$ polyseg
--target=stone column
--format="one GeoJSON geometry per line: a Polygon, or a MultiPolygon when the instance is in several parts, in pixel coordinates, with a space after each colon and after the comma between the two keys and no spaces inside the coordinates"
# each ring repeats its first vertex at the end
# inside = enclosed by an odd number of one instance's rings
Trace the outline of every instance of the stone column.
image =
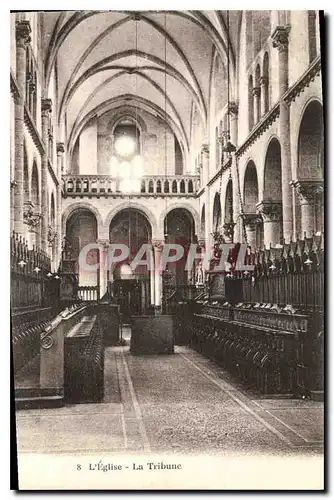
{"type": "Polygon", "coordinates": [[[267,248],[276,246],[276,244],[280,244],[281,232],[282,206],[280,202],[275,203],[271,201],[263,201],[257,205],[257,209],[258,213],[262,216],[264,232],[264,246],[267,248]]]}
{"type": "Polygon", "coordinates": [[[57,187],[57,194],[56,205],[57,209],[56,218],[56,230],[57,234],[56,247],[56,258],[58,265],[61,257],[61,241],[62,243],[61,231],[62,204],[61,187],[62,187],[61,180],[62,175],[63,171],[63,159],[65,150],[64,143],[58,142],[56,146],[57,156],[57,175],[59,183],[57,187]]]}
{"type": "Polygon", "coordinates": [[[202,161],[203,169],[203,177],[205,189],[204,193],[205,205],[205,234],[206,244],[209,245],[211,244],[210,238],[211,228],[211,203],[209,189],[207,185],[210,177],[209,168],[210,150],[208,144],[203,144],[201,150],[202,161]]]}
{"type": "Polygon", "coordinates": [[[302,237],[306,236],[308,238],[312,236],[316,229],[315,225],[315,198],[317,194],[323,192],[323,181],[296,181],[291,184],[296,188],[296,191],[299,196],[300,203],[301,207],[301,229],[302,237]]]}
{"type": "MultiPolygon", "coordinates": [[[[240,226],[240,205],[238,185],[237,163],[237,159],[235,154],[233,151],[231,154],[231,170],[232,182],[233,204],[233,215],[234,229],[233,242],[239,242],[240,226]]],[[[228,106],[228,111],[230,118],[230,139],[232,144],[237,148],[238,142],[238,102],[230,102],[228,106]]]]}
{"type": "Polygon", "coordinates": [[[293,233],[292,200],[292,191],[290,185],[292,179],[291,168],[290,122],[290,110],[288,105],[282,98],[287,89],[289,84],[288,79],[288,39],[290,28],[287,26],[277,26],[272,35],[273,47],[277,48],[279,52],[279,80],[280,108],[279,127],[281,150],[282,191],[283,221],[283,236],[286,243],[290,243],[293,233]]]}
{"type": "Polygon", "coordinates": [[[268,104],[266,101],[268,94],[267,90],[268,86],[268,79],[265,75],[260,78],[260,83],[261,89],[260,93],[261,105],[261,117],[265,115],[268,110],[268,104]]]}
{"type": "Polygon", "coordinates": [[[256,238],[257,234],[257,227],[261,220],[260,216],[257,214],[244,214],[244,221],[246,234],[247,238],[247,242],[248,246],[250,246],[252,251],[256,250],[257,244],[256,238]]]}
{"type": "Polygon", "coordinates": [[[163,249],[164,243],[162,240],[152,240],[154,263],[154,305],[157,312],[161,312],[162,296],[162,272],[160,266],[161,258],[161,254],[163,249]]]}
{"type": "Polygon", "coordinates": [[[99,285],[99,293],[101,299],[107,290],[108,261],[108,257],[109,239],[98,239],[97,242],[100,246],[99,251],[99,277],[98,281],[99,285]]]}
{"type": "Polygon", "coordinates": [[[261,113],[260,110],[260,97],[261,91],[260,87],[255,87],[252,89],[252,93],[254,102],[253,107],[254,105],[254,125],[255,125],[259,122],[261,113]]]}
{"type": "Polygon", "coordinates": [[[26,76],[26,50],[27,46],[30,42],[30,36],[31,30],[29,21],[19,21],[16,25],[16,77],[19,94],[15,102],[15,146],[14,169],[14,178],[15,184],[13,187],[14,223],[14,230],[23,236],[24,230],[23,212],[24,196],[24,108],[25,98],[26,76]]]}
{"type": "Polygon", "coordinates": [[[49,131],[50,115],[52,111],[52,103],[51,99],[46,98],[42,100],[42,137],[44,144],[44,152],[42,156],[41,177],[41,210],[42,214],[41,227],[41,244],[43,249],[47,252],[47,243],[48,221],[48,174],[48,159],[49,137],[49,131]]]}

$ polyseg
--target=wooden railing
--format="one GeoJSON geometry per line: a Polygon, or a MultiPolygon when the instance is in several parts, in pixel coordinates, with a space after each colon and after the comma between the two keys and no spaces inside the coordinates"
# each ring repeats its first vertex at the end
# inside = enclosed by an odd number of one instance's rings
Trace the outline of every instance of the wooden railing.
{"type": "MultiPolygon", "coordinates": [[[[138,185],[134,187],[134,191],[131,190],[131,194],[141,195],[168,196],[195,196],[199,186],[199,176],[191,175],[186,175],[164,176],[155,175],[153,176],[144,176],[138,181],[138,185]]],[[[63,183],[63,195],[72,197],[86,195],[105,196],[126,195],[127,188],[122,185],[122,179],[106,175],[66,175],[62,177],[63,183]]]]}

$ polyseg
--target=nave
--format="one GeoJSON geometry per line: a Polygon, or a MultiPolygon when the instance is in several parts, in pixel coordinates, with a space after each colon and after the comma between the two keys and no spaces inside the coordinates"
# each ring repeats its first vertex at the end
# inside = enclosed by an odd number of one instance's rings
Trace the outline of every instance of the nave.
{"type": "Polygon", "coordinates": [[[323,403],[306,399],[292,399],[276,397],[263,397],[248,390],[220,366],[189,347],[177,345],[174,355],[131,355],[129,349],[130,329],[124,326],[123,335],[127,345],[105,348],[103,403],[67,405],[61,408],[16,410],[18,454],[82,454],[106,453],[110,455],[134,453],[194,454],[204,453],[208,455],[242,454],[279,456],[286,455],[312,456],[323,452],[323,403]]]}

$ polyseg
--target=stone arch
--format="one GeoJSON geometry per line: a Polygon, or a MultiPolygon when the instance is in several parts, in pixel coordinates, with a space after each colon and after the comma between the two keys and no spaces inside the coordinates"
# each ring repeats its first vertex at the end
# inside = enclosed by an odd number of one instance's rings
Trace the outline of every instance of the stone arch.
{"type": "Polygon", "coordinates": [[[101,228],[103,227],[103,220],[97,208],[93,205],[89,203],[85,202],[80,202],[73,204],[68,207],[63,211],[62,216],[62,224],[63,232],[67,231],[66,230],[66,225],[67,221],[74,212],[81,209],[90,211],[95,215],[97,222],[98,232],[98,236],[99,238],[101,228]]]}
{"type": "Polygon", "coordinates": [[[259,199],[258,179],[257,170],[255,164],[253,160],[249,160],[246,167],[244,177],[243,193],[244,209],[244,213],[256,213],[256,204],[258,203],[259,199]]]}
{"type": "Polygon", "coordinates": [[[152,234],[152,238],[155,238],[158,233],[158,229],[156,217],[153,212],[142,204],[131,201],[131,204],[127,201],[119,204],[112,209],[107,215],[104,220],[104,227],[108,229],[113,219],[117,214],[123,210],[128,209],[136,210],[143,214],[147,219],[151,227],[152,234]]]}
{"type": "Polygon", "coordinates": [[[273,136],[269,140],[266,152],[264,165],[263,184],[263,200],[274,201],[282,201],[282,185],[281,178],[282,180],[281,169],[281,148],[280,143],[277,137],[273,136]]]}
{"type": "Polygon", "coordinates": [[[120,110],[109,120],[108,127],[112,135],[115,129],[119,123],[123,120],[127,119],[134,122],[138,126],[141,133],[147,133],[147,128],[145,120],[140,116],[140,111],[139,113],[134,110],[130,110],[129,108],[124,111],[120,110]]]}
{"type": "Polygon", "coordinates": [[[40,187],[39,180],[39,174],[36,161],[34,160],[32,169],[31,180],[31,200],[35,207],[38,207],[40,203],[40,190],[39,185],[40,187]]]}
{"type": "Polygon", "coordinates": [[[227,183],[226,190],[225,198],[224,211],[224,223],[232,223],[233,221],[233,188],[232,179],[229,179],[227,183]]]}
{"type": "Polygon", "coordinates": [[[205,237],[205,225],[206,223],[205,204],[204,202],[201,211],[200,228],[200,235],[202,238],[205,237]]]}
{"type": "Polygon", "coordinates": [[[323,180],[324,174],[324,146],[323,139],[324,135],[323,128],[323,108],[321,103],[318,99],[312,98],[306,104],[301,115],[297,145],[297,180],[323,180]]]}
{"type": "Polygon", "coordinates": [[[159,228],[162,228],[162,233],[163,231],[165,218],[170,211],[176,209],[182,209],[188,212],[192,215],[194,222],[194,230],[195,234],[199,234],[200,224],[200,218],[199,214],[195,208],[191,205],[186,203],[179,203],[175,202],[177,203],[170,204],[162,211],[159,217],[159,228]]]}
{"type": "Polygon", "coordinates": [[[222,221],[222,216],[221,203],[220,196],[218,192],[216,192],[214,197],[213,206],[213,217],[212,215],[213,231],[216,232],[220,232],[220,229],[222,221]]]}

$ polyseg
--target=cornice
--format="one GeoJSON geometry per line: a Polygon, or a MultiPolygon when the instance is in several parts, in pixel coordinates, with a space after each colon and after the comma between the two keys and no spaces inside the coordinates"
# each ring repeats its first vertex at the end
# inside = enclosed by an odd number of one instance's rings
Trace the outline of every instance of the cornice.
{"type": "Polygon", "coordinates": [[[214,175],[208,182],[207,186],[209,187],[222,175],[224,171],[228,170],[228,168],[230,168],[232,160],[229,158],[214,175]]]}
{"type": "Polygon", "coordinates": [[[27,127],[32,138],[35,144],[41,155],[45,153],[45,149],[44,144],[37,129],[29,111],[26,105],[24,105],[24,122],[27,127]]]}
{"type": "Polygon", "coordinates": [[[291,88],[289,88],[283,96],[283,100],[290,105],[310,84],[316,77],[316,76],[320,75],[321,69],[321,59],[319,55],[311,64],[301,77],[293,84],[291,88]]]}

